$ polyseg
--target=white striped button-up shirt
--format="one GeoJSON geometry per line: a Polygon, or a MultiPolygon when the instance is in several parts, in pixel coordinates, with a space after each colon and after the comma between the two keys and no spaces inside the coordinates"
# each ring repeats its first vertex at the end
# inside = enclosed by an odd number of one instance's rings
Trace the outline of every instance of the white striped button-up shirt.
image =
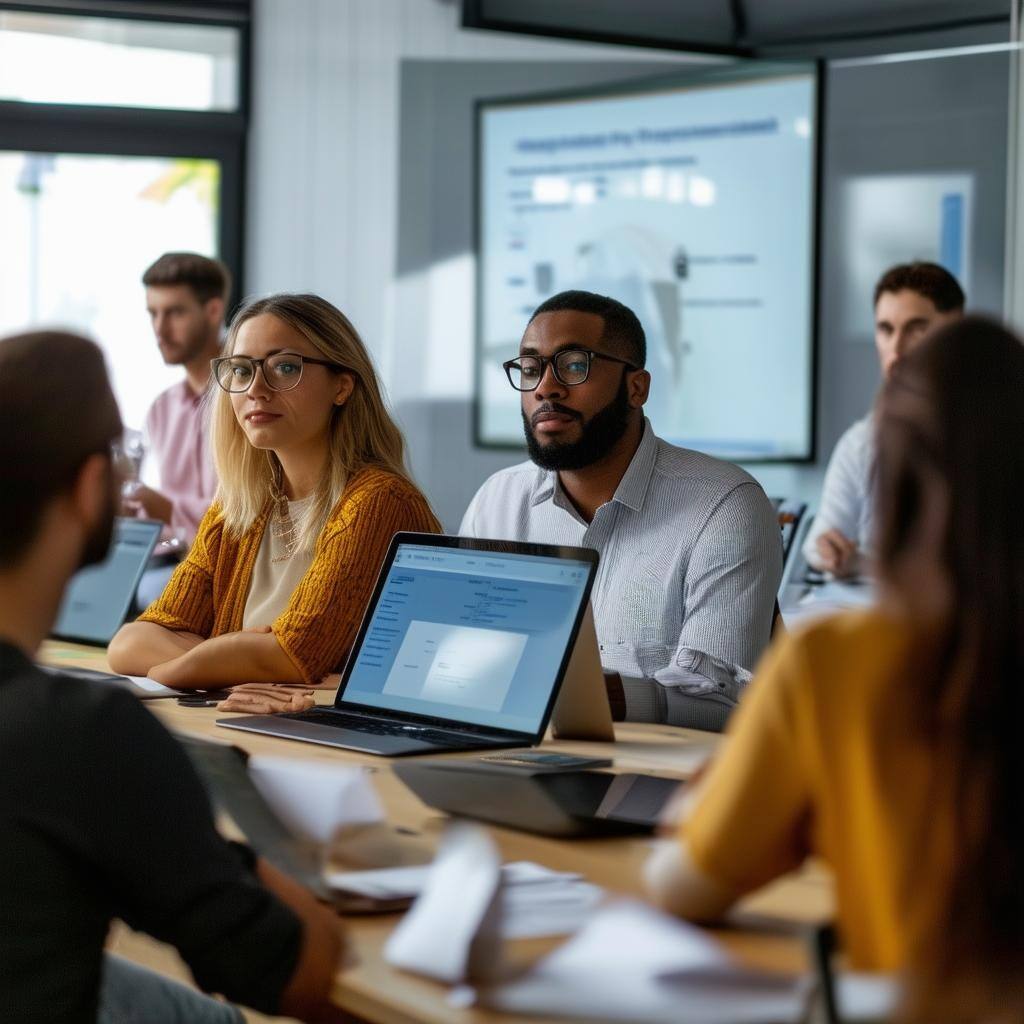
{"type": "Polygon", "coordinates": [[[859,555],[851,567],[856,572],[863,572],[873,550],[873,495],[872,476],[875,454],[873,417],[869,415],[856,422],[846,430],[837,443],[827,467],[820,504],[803,548],[804,557],[813,567],[820,567],[821,561],[817,549],[818,539],[827,531],[836,529],[858,545],[859,555]]]}
{"type": "Polygon", "coordinates": [[[658,439],[646,419],[642,440],[611,501],[600,507],[589,524],[581,517],[561,487],[557,474],[527,462],[496,473],[481,486],[463,518],[461,535],[588,547],[598,550],[600,563],[591,598],[604,669],[622,675],[628,720],[665,722],[704,728],[721,728],[768,641],[782,568],[781,538],[775,511],[758,483],[739,467],[658,439]]]}

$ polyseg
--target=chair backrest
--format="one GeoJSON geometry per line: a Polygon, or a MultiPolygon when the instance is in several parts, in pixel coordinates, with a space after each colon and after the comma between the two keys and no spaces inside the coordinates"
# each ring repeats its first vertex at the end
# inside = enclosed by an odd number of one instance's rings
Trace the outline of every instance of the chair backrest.
{"type": "Polygon", "coordinates": [[[802,552],[803,544],[815,516],[809,511],[807,504],[802,502],[790,502],[783,499],[773,499],[776,508],[782,540],[783,552],[783,571],[778,593],[779,599],[784,599],[786,590],[790,584],[801,578],[806,565],[802,552]]]}
{"type": "Polygon", "coordinates": [[[794,550],[796,538],[802,521],[807,511],[807,504],[803,502],[789,501],[782,499],[775,499],[778,519],[782,537],[784,566],[789,562],[794,550]]]}
{"type": "Polygon", "coordinates": [[[831,923],[814,925],[808,934],[809,950],[814,982],[802,1024],[889,1024],[898,1019],[901,999],[901,984],[896,974],[869,974],[860,972],[836,971],[834,957],[841,952],[837,932],[831,923]]]}
{"type": "Polygon", "coordinates": [[[774,602],[772,621],[771,625],[770,636],[773,641],[780,636],[785,634],[785,626],[778,598],[776,598],[774,602]]]}
{"type": "Polygon", "coordinates": [[[832,964],[832,957],[837,944],[836,928],[830,923],[814,926],[810,936],[811,956],[819,998],[822,1024],[841,1024],[832,964]]]}

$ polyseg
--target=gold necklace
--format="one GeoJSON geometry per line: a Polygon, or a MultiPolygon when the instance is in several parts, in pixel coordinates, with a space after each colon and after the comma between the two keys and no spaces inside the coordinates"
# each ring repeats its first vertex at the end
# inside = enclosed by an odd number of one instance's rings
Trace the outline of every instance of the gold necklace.
{"type": "Polygon", "coordinates": [[[275,479],[273,483],[272,499],[274,506],[271,516],[271,530],[272,540],[283,549],[284,553],[271,559],[272,564],[278,564],[290,560],[296,551],[298,543],[299,530],[291,515],[288,501],[275,479]]]}

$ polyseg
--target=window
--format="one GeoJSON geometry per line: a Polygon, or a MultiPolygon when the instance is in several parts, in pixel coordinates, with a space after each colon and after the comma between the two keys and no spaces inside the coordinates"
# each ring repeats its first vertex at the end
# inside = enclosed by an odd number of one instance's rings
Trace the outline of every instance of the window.
{"type": "Polygon", "coordinates": [[[69,325],[104,343],[125,423],[140,426],[153,396],[181,377],[181,370],[164,367],[153,341],[139,281],[141,271],[162,251],[179,250],[213,253],[217,250],[217,210],[220,198],[220,166],[216,161],[199,159],[0,152],[0,228],[6,243],[0,247],[0,335],[28,324],[69,325]]]}
{"type": "Polygon", "coordinates": [[[115,1],[76,4],[82,15],[24,10],[33,4],[0,2],[0,238],[0,335],[34,326],[63,326],[93,336],[104,348],[126,425],[138,428],[152,399],[181,374],[161,363],[149,325],[140,278],[146,267],[165,250],[188,250],[222,258],[232,271],[236,296],[243,293],[242,243],[244,162],[247,124],[248,0],[203,4],[115,1]]]}
{"type": "Polygon", "coordinates": [[[236,110],[239,104],[239,30],[229,27],[62,15],[0,10],[0,99],[28,102],[199,110],[236,110]]]}

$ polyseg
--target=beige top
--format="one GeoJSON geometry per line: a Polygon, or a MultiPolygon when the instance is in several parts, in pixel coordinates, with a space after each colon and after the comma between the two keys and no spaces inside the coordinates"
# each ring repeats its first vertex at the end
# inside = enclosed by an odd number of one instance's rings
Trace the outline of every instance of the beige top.
{"type": "MultiPolygon", "coordinates": [[[[276,516],[272,516],[265,529],[256,558],[242,620],[242,629],[271,625],[286,608],[294,591],[312,564],[314,552],[313,545],[304,550],[297,550],[288,558],[284,539],[275,535],[276,516]]],[[[311,497],[288,503],[289,515],[297,530],[301,530],[303,520],[312,501],[311,497]]]]}

